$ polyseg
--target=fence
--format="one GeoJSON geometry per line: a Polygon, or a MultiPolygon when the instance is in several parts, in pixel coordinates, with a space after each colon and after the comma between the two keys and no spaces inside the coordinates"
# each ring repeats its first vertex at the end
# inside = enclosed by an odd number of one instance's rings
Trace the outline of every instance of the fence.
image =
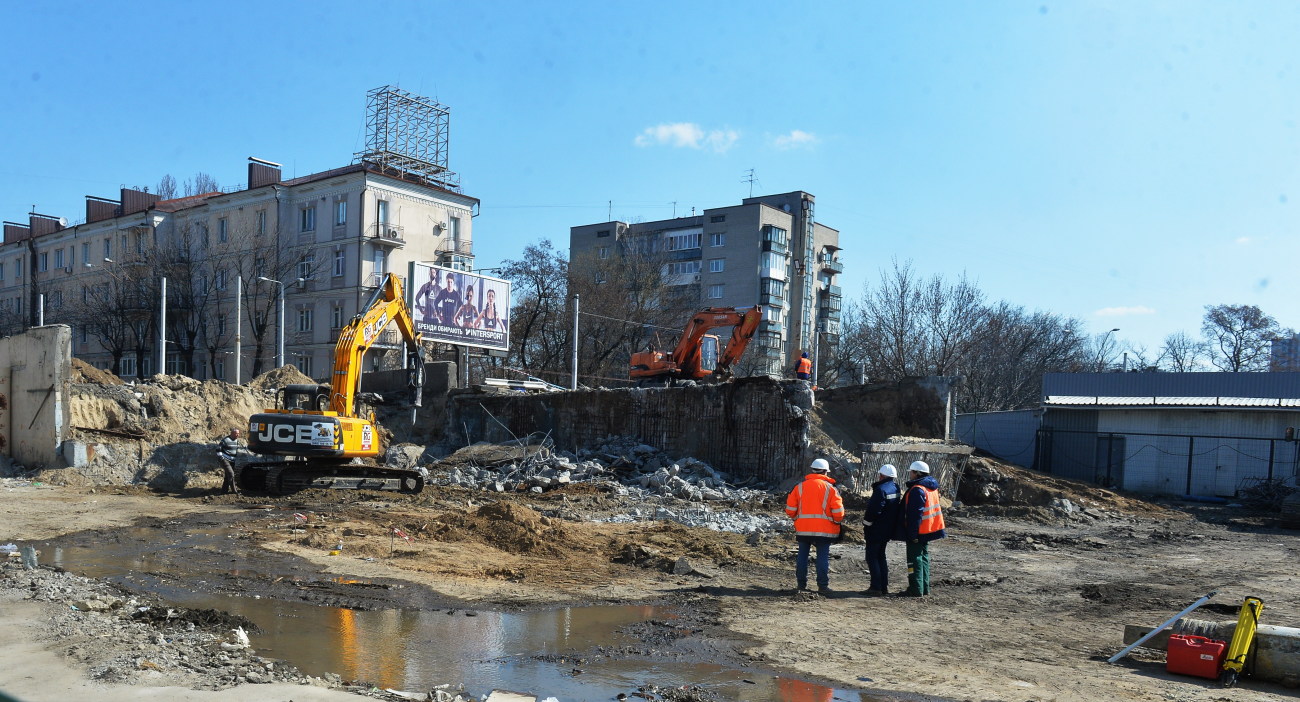
{"type": "Polygon", "coordinates": [[[1038,431],[1035,467],[1049,473],[1131,491],[1170,494],[1230,497],[1263,480],[1279,480],[1296,484],[1300,469],[1300,446],[1295,440],[1237,436],[1185,435],[1126,432],[1096,432],[1043,428],[1038,431]]]}

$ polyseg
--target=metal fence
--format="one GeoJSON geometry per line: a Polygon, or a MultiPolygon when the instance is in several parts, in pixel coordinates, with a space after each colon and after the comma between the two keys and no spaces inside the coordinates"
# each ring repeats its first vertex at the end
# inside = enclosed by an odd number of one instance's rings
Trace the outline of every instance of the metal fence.
{"type": "Polygon", "coordinates": [[[1036,435],[1035,467],[1049,473],[1096,483],[1103,486],[1133,491],[1169,494],[1231,497],[1263,480],[1296,483],[1300,474],[1300,444],[1295,440],[1237,436],[1185,435],[1126,432],[1097,432],[1041,428],[1036,435]]]}

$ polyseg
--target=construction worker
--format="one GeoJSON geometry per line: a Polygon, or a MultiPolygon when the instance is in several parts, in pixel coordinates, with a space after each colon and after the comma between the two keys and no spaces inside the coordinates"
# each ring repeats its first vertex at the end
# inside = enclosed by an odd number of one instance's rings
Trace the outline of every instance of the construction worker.
{"type": "Polygon", "coordinates": [[[816,547],[816,576],[819,593],[827,596],[832,592],[829,583],[829,547],[839,534],[843,517],[843,500],[829,475],[830,466],[825,459],[818,458],[811,462],[810,471],[799,485],[795,487],[787,498],[786,513],[794,519],[794,526],[798,547],[796,566],[797,586],[799,590],[807,590],[807,574],[810,548],[816,547]]]}
{"type": "Polygon", "coordinates": [[[930,594],[929,542],[945,537],[945,527],[939,501],[938,483],[931,475],[930,465],[923,461],[914,461],[909,468],[909,478],[903,500],[901,522],[902,534],[905,541],[908,567],[908,588],[901,596],[920,597],[930,594]]]}
{"type": "Polygon", "coordinates": [[[865,560],[870,573],[870,588],[863,593],[868,596],[882,596],[888,594],[888,569],[886,557],[886,546],[897,534],[899,508],[901,503],[899,489],[896,483],[897,469],[892,465],[887,464],[881,466],[878,472],[878,480],[872,486],[872,493],[864,513],[865,535],[865,560]]]}
{"type": "Polygon", "coordinates": [[[803,351],[795,367],[795,374],[797,379],[804,380],[810,380],[812,373],[812,364],[807,351],[803,351]]]}
{"type": "Polygon", "coordinates": [[[222,494],[239,494],[233,463],[236,457],[244,450],[239,442],[240,434],[240,429],[231,429],[228,435],[220,440],[217,449],[217,456],[223,468],[223,477],[222,494]]]}

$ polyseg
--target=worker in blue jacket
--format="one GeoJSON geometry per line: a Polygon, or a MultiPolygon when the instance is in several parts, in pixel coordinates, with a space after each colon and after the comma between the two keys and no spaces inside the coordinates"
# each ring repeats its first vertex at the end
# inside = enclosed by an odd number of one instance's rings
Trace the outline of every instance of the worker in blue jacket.
{"type": "Polygon", "coordinates": [[[865,560],[870,573],[870,588],[863,593],[868,596],[882,596],[888,593],[888,569],[886,557],[886,546],[891,539],[895,538],[898,527],[898,518],[901,496],[896,482],[897,470],[893,465],[886,464],[879,468],[877,482],[873,483],[871,496],[866,507],[864,518],[865,530],[865,560]]]}

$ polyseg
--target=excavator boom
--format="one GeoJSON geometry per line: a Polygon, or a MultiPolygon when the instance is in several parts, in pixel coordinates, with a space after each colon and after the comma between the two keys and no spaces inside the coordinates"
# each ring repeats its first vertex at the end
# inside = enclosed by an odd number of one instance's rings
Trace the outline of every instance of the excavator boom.
{"type": "Polygon", "coordinates": [[[762,318],[762,307],[757,306],[743,310],[732,307],[710,307],[695,313],[687,323],[682,335],[672,352],[649,351],[632,354],[630,374],[633,378],[660,378],[701,379],[714,375],[725,377],[729,375],[732,367],[744,353],[762,318]],[[706,351],[717,347],[717,338],[707,334],[713,329],[730,326],[734,329],[725,350],[719,355],[715,366],[705,363],[706,351]]]}

